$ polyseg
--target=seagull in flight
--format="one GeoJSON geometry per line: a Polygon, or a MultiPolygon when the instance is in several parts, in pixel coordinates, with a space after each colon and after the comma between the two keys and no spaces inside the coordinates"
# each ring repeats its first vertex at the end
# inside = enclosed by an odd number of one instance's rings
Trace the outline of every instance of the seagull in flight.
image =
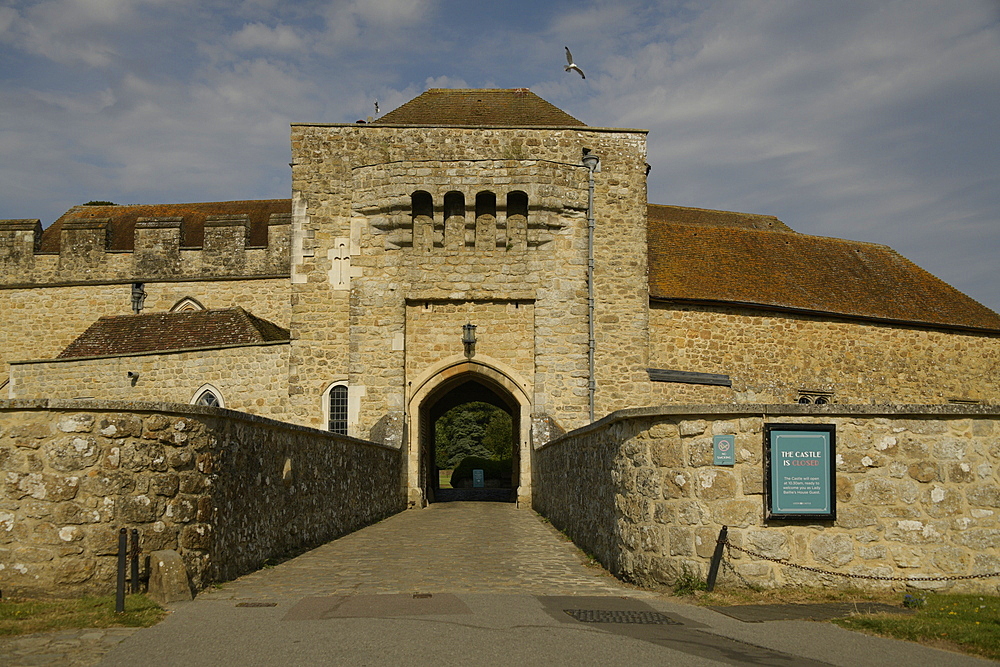
{"type": "Polygon", "coordinates": [[[377,115],[379,112],[379,104],[377,99],[375,99],[374,102],[374,106],[375,114],[377,115]]]}
{"type": "Polygon", "coordinates": [[[583,79],[587,78],[581,68],[577,66],[574,62],[573,57],[568,47],[564,47],[568,64],[564,69],[564,70],[568,72],[572,70],[578,72],[583,79]]]}

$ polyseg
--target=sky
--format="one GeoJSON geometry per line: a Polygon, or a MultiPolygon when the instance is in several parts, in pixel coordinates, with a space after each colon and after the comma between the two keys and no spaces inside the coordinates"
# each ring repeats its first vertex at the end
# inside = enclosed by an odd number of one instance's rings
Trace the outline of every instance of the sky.
{"type": "Polygon", "coordinates": [[[0,0],[0,219],[38,218],[47,226],[73,205],[100,199],[123,204],[290,198],[290,122],[352,122],[374,114],[373,99],[383,114],[430,88],[527,88],[589,125],[649,129],[650,202],[775,215],[798,232],[885,244],[996,311],[1000,304],[1000,0],[714,0],[645,2],[638,0],[459,1],[437,0],[0,0]],[[563,70],[565,45],[588,77],[563,70]]]}

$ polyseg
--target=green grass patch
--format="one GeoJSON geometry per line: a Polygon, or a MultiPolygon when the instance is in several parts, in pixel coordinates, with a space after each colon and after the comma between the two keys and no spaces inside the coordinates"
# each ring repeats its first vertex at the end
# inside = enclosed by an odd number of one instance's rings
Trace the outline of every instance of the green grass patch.
{"type": "Polygon", "coordinates": [[[439,488],[444,489],[451,489],[452,487],[451,482],[452,470],[438,470],[439,480],[439,488]]]}
{"type": "Polygon", "coordinates": [[[1000,598],[991,596],[970,594],[937,594],[917,595],[911,594],[911,600],[918,599],[925,602],[909,604],[917,613],[903,616],[887,614],[859,615],[833,621],[842,627],[890,637],[945,647],[994,659],[1000,659],[1000,598]]]}
{"type": "Polygon", "coordinates": [[[71,599],[31,600],[8,599],[0,600],[0,637],[77,628],[148,627],[160,621],[168,613],[144,595],[138,594],[126,596],[124,613],[115,613],[115,595],[87,596],[71,599]]]}

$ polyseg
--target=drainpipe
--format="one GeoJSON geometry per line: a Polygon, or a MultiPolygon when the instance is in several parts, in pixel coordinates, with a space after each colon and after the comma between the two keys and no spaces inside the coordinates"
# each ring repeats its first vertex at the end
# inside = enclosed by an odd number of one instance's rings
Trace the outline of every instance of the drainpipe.
{"type": "Polygon", "coordinates": [[[587,149],[583,149],[583,162],[589,173],[588,214],[588,260],[587,273],[588,295],[588,379],[589,419],[592,424],[595,420],[595,400],[596,390],[595,367],[595,334],[594,251],[595,223],[594,196],[595,185],[594,174],[599,166],[599,158],[587,149]]]}

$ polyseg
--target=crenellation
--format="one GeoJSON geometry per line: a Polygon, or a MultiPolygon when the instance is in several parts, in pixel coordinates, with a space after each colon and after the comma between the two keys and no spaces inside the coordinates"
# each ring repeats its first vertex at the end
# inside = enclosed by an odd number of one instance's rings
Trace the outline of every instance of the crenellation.
{"type": "Polygon", "coordinates": [[[22,275],[26,271],[30,271],[33,266],[35,255],[38,251],[41,243],[42,229],[40,219],[14,219],[12,220],[0,220],[0,271],[5,275],[22,275]]]}

